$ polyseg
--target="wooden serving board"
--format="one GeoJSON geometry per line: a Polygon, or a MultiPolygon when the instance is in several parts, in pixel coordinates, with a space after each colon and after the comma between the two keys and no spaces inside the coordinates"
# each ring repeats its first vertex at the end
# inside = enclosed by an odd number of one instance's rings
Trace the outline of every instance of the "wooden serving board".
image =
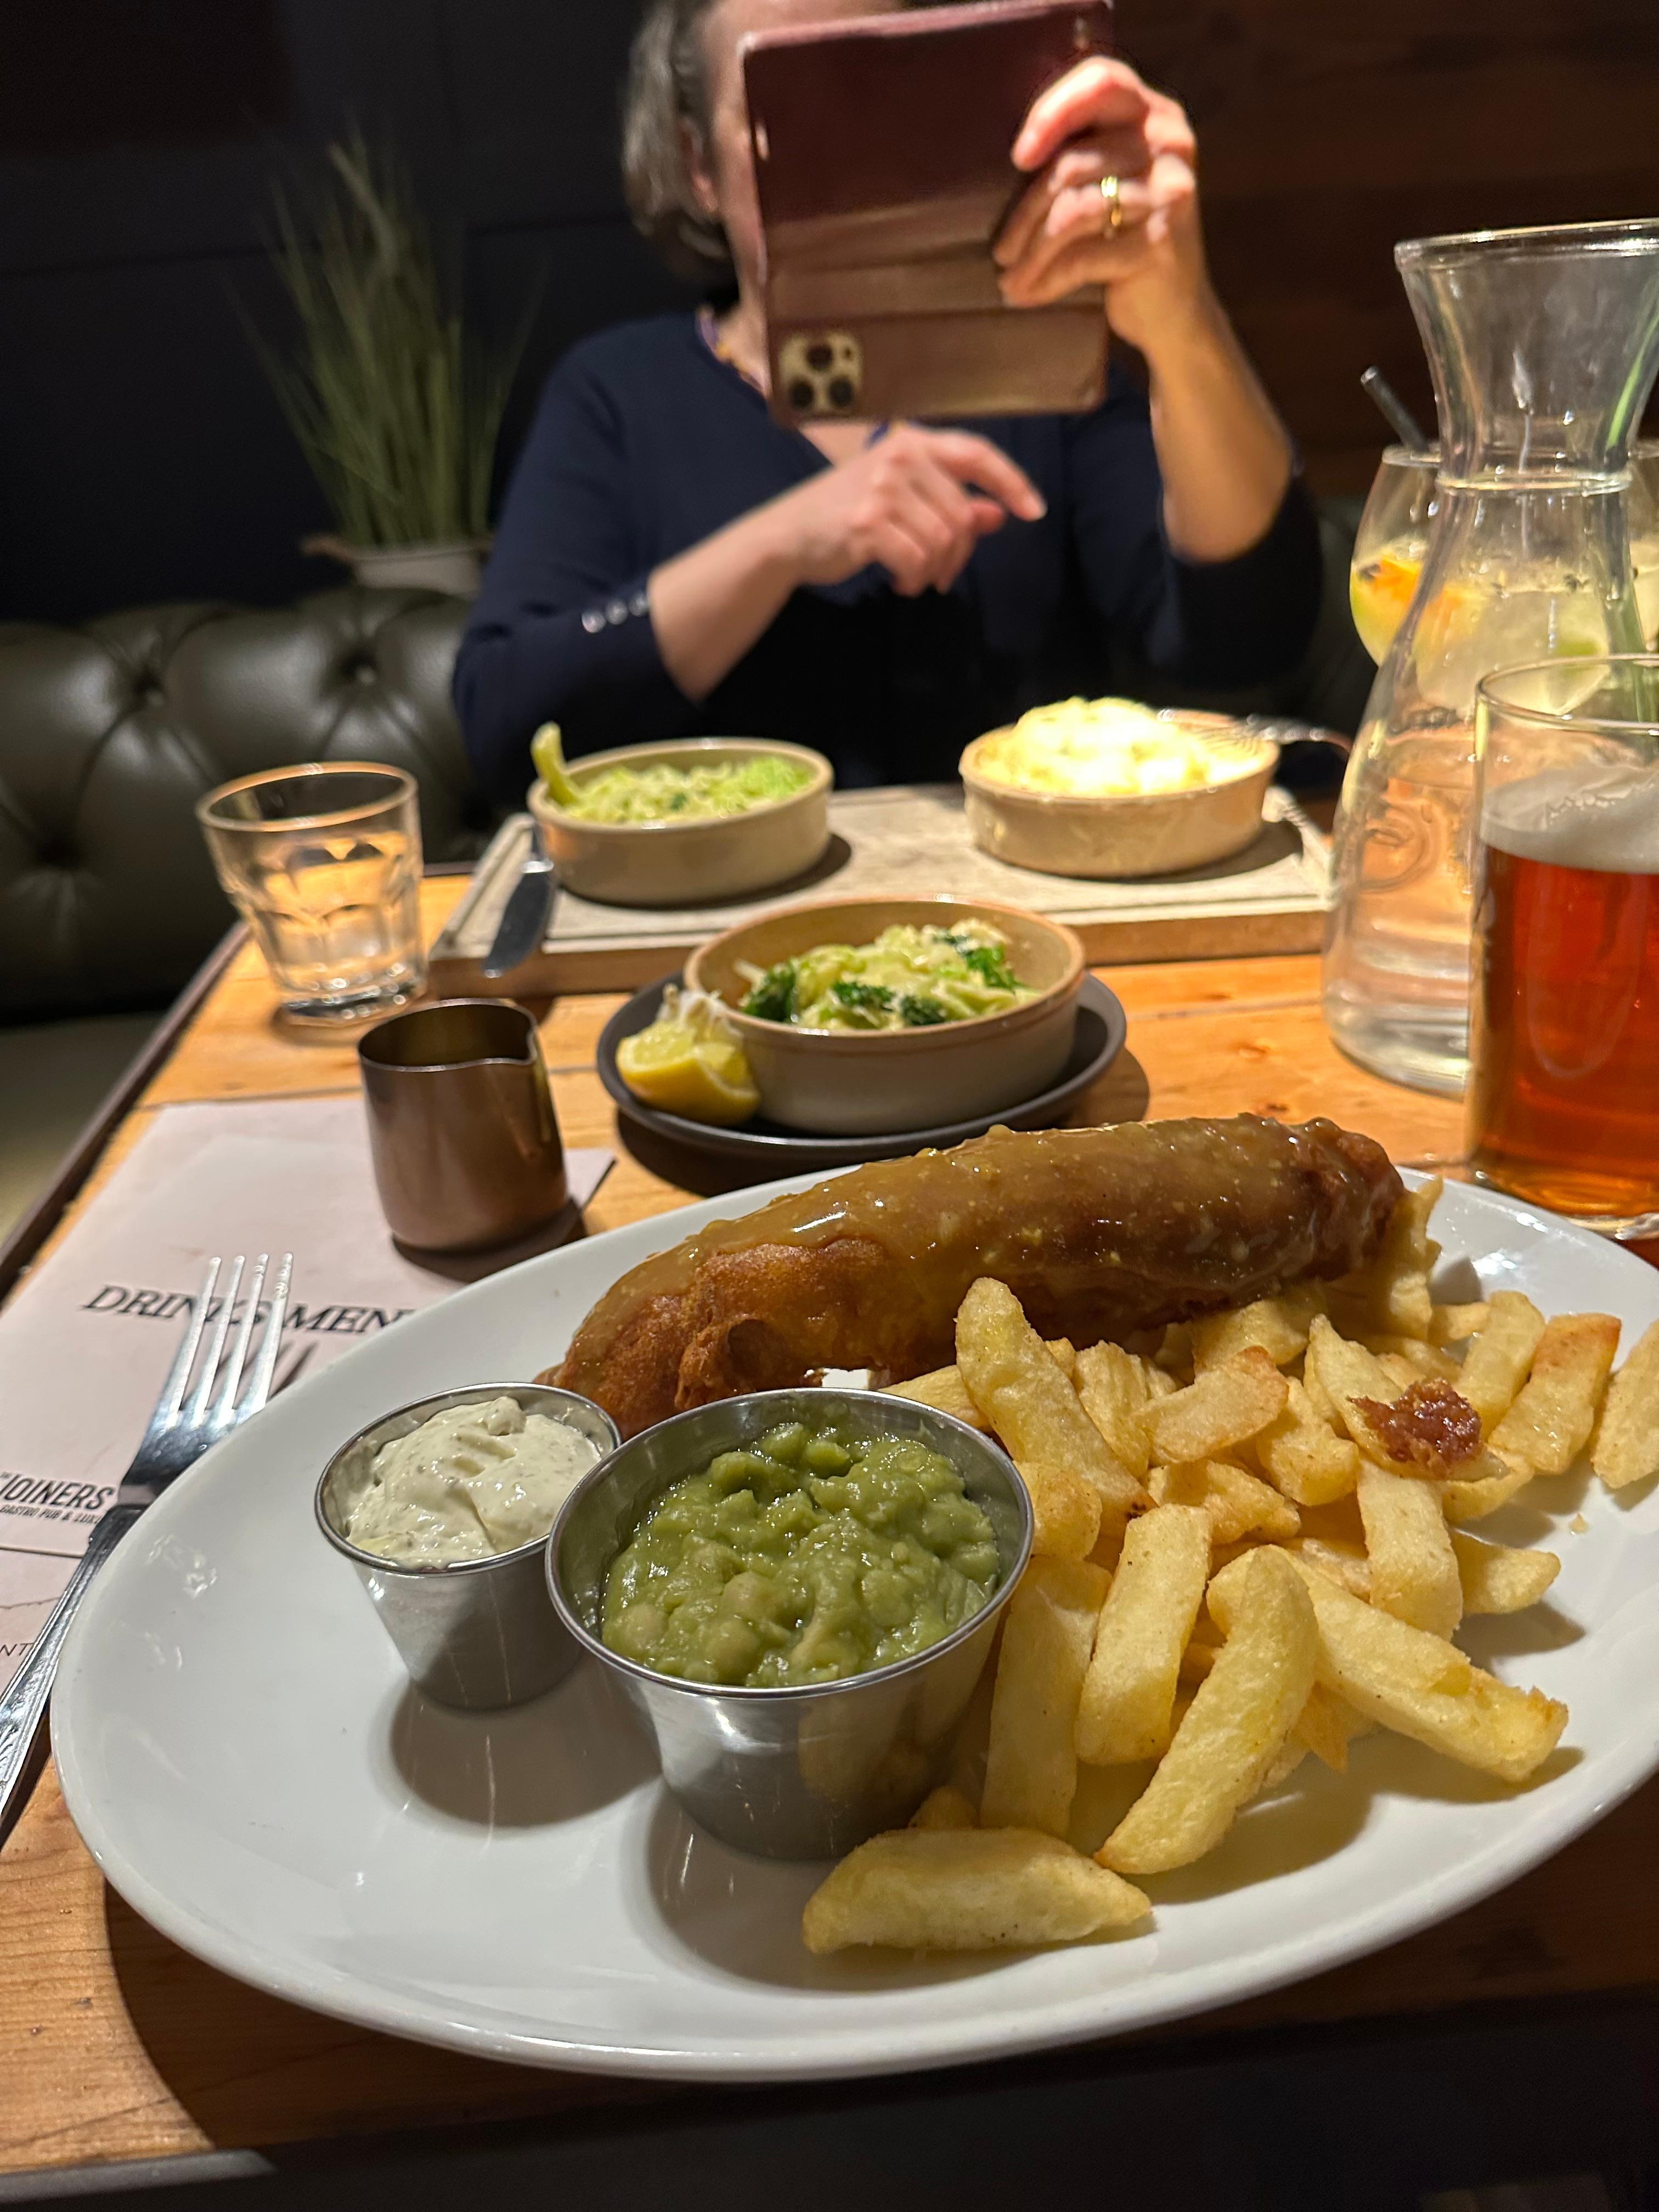
{"type": "Polygon", "coordinates": [[[1321,943],[1330,878],[1324,840],[1287,793],[1269,790],[1261,835],[1244,853],[1208,869],[1131,882],[1094,882],[1013,867],[978,850],[969,837],[958,784],[860,790],[834,794],[830,801],[830,847],[817,868],[756,898],[687,910],[599,905],[561,890],[541,951],[509,975],[488,981],[481,968],[528,848],[529,816],[509,817],[479,863],[468,893],[431,951],[434,987],[447,994],[527,996],[623,988],[657,980],[700,943],[734,925],[806,897],[898,897],[926,893],[1015,903],[1066,923],[1079,933],[1091,963],[1123,963],[1316,951],[1321,943]]]}

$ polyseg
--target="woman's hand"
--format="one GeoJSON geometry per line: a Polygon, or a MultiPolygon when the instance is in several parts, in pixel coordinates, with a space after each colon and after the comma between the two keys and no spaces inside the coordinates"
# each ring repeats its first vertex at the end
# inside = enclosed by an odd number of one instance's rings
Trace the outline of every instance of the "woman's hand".
{"type": "Polygon", "coordinates": [[[1030,521],[1044,514],[1044,501],[1024,473],[995,446],[978,435],[901,424],[852,459],[826,470],[763,509],[755,520],[764,519],[799,584],[832,586],[875,563],[885,568],[901,595],[915,597],[929,587],[947,591],[964,568],[980,538],[1000,527],[1009,514],[1030,521]]]}
{"type": "Polygon", "coordinates": [[[981,537],[1001,526],[1008,514],[1034,520],[1045,513],[1043,500],[1024,472],[993,443],[976,435],[900,424],[873,445],[750,513],[653,571],[648,583],[653,624],[665,669],[687,697],[703,699],[756,643],[799,586],[841,583],[874,562],[885,568],[903,596],[950,588],[981,537]]]}
{"type": "Polygon", "coordinates": [[[1142,351],[1148,367],[1152,429],[1164,483],[1164,527],[1172,547],[1194,561],[1232,560],[1261,541],[1280,507],[1293,466],[1290,443],[1208,283],[1198,213],[1194,135],[1182,109],[1120,61],[1094,57],[1071,70],[1032,104],[1012,151],[1017,166],[1037,173],[994,246],[1005,296],[1012,306],[1047,305],[1086,285],[1104,287],[1106,318],[1114,331],[1142,351]]]}
{"type": "Polygon", "coordinates": [[[1079,64],[1039,96],[1030,110],[1012,152],[1017,167],[1038,173],[1005,226],[994,248],[1005,296],[1014,305],[1047,305],[1087,284],[1105,286],[1108,321],[1119,336],[1151,354],[1163,333],[1209,311],[1209,294],[1197,207],[1194,136],[1177,102],[1149,88],[1127,64],[1101,56],[1079,64]],[[1117,179],[1115,228],[1111,198],[1103,186],[1117,179]]]}

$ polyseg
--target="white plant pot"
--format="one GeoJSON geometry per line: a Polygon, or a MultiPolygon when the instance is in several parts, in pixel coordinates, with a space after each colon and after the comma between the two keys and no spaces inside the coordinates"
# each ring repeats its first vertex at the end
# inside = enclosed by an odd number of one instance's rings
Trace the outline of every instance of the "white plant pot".
{"type": "Polygon", "coordinates": [[[476,597],[481,582],[481,560],[489,544],[487,538],[382,548],[357,547],[332,534],[316,534],[301,540],[301,549],[305,554],[331,558],[349,569],[356,582],[364,587],[424,589],[465,598],[476,597]]]}
{"type": "Polygon", "coordinates": [[[380,588],[420,588],[468,598],[477,596],[481,579],[481,545],[478,541],[456,541],[449,543],[381,549],[349,548],[349,559],[355,580],[362,586],[380,588]]]}

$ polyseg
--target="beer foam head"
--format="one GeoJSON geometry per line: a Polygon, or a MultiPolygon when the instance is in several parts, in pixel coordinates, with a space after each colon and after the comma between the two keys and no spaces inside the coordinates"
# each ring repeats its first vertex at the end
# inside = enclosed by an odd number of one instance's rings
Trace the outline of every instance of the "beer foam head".
{"type": "Polygon", "coordinates": [[[1514,856],[1581,870],[1659,875],[1659,768],[1618,767],[1579,768],[1556,766],[1492,792],[1482,811],[1482,835],[1487,845],[1514,856]]]}

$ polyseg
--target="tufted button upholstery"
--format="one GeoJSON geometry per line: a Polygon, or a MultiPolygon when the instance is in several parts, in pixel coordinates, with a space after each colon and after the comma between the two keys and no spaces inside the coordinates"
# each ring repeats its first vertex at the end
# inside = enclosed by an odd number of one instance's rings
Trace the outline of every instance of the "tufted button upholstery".
{"type": "Polygon", "coordinates": [[[468,603],[423,592],[347,589],[270,612],[195,604],[131,611],[74,629],[0,623],[0,1018],[157,1002],[179,988],[232,918],[210,865],[192,809],[202,793],[234,776],[307,760],[364,758],[403,766],[417,778],[426,855],[431,860],[471,857],[483,848],[491,814],[473,789],[449,698],[450,674],[468,603]]]}

